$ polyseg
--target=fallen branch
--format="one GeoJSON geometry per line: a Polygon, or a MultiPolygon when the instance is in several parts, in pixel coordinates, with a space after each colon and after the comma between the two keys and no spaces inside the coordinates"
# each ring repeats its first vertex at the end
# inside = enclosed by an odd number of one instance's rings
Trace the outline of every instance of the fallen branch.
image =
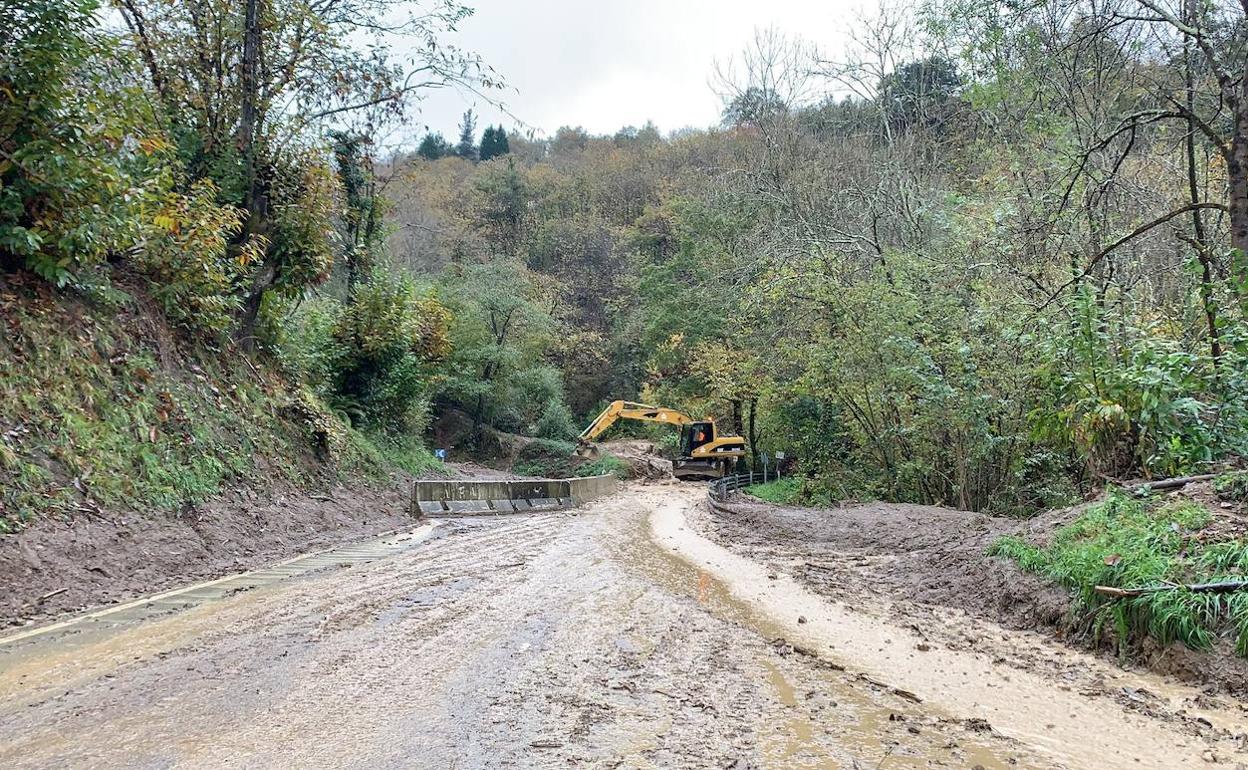
{"type": "Polygon", "coordinates": [[[65,592],[69,590],[69,587],[63,587],[44,594],[37,599],[36,603],[42,603],[47,600],[65,592]]]}
{"type": "Polygon", "coordinates": [[[1095,592],[1102,595],[1118,598],[1134,597],[1146,594],[1178,589],[1184,589],[1195,592],[1225,593],[1248,588],[1248,580],[1236,580],[1184,585],[1174,584],[1155,585],[1136,588],[1124,588],[1099,585],[1094,587],[1095,592]]]}
{"type": "Polygon", "coordinates": [[[1140,484],[1126,488],[1129,492],[1137,494],[1145,494],[1155,491],[1167,490],[1180,488],[1190,483],[1214,480],[1218,474],[1202,474],[1190,476],[1179,477],[1140,484]]]}

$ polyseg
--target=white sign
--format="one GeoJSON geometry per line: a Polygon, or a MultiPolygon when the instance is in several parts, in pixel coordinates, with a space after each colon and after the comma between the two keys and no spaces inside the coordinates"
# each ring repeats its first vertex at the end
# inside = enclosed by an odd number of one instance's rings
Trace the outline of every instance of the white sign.
{"type": "Polygon", "coordinates": [[[778,451],[775,453],[775,457],[778,462],[785,459],[785,453],[782,451],[778,451]]]}

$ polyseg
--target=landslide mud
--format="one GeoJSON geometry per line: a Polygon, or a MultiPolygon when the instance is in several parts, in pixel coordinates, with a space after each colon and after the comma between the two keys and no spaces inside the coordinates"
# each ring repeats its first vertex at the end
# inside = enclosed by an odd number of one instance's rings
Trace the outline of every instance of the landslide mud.
{"type": "Polygon", "coordinates": [[[0,766],[7,768],[241,768],[752,767],[1050,767],[1024,746],[835,667],[776,638],[714,578],[671,555],[651,540],[646,517],[673,494],[673,488],[632,486],[623,494],[576,513],[456,521],[441,538],[376,562],[310,574],[153,619],[72,646],[25,651],[20,666],[0,656],[0,766]]]}
{"type": "MultiPolygon", "coordinates": [[[[1049,652],[1036,640],[988,625],[930,627],[923,632],[883,624],[889,609],[865,595],[844,603],[814,595],[773,562],[785,552],[776,544],[767,558],[745,558],[701,536],[701,486],[631,484],[621,494],[577,512],[448,521],[438,538],[371,562],[326,568],[74,639],[55,638],[12,656],[0,642],[0,768],[562,768],[566,767],[897,768],[1073,768],[1233,766],[1243,759],[1231,734],[1233,716],[1215,707],[1187,712],[1211,723],[1202,733],[1189,723],[1079,692],[1086,679],[1064,682],[1046,669],[1022,671],[984,651],[944,647],[946,631],[1001,636],[1003,646],[1029,645],[1037,657],[1049,652]]],[[[1169,704],[1192,693],[1143,677],[1134,690],[1169,704]]],[[[1091,665],[1072,652],[1053,672],[1091,665]]]]}
{"type": "MultiPolygon", "coordinates": [[[[237,490],[222,499],[178,511],[110,512],[67,518],[47,517],[12,535],[0,536],[0,627],[21,626],[69,612],[106,605],[193,582],[270,564],[289,556],[406,527],[413,523],[408,511],[410,487],[405,479],[376,488],[338,486],[319,493],[292,492],[261,498],[246,490],[237,490]]],[[[445,468],[453,478],[493,478],[509,476],[466,462],[445,468]]]]}
{"type": "Polygon", "coordinates": [[[265,565],[291,555],[400,528],[413,522],[407,512],[409,494],[397,486],[383,489],[338,488],[322,494],[293,493],[268,500],[223,500],[176,512],[157,512],[41,520],[13,535],[0,538],[0,629],[124,600],[187,583],[265,565]]]}
{"type": "MultiPolygon", "coordinates": [[[[1100,658],[1118,668],[1113,640],[1089,634],[1087,619],[1072,617],[1070,593],[1043,577],[1020,570],[1011,560],[986,556],[990,545],[1003,535],[1016,535],[1043,544],[1057,529],[1078,515],[1079,509],[1051,511],[1025,521],[930,506],[881,503],[853,504],[830,509],[811,509],[770,505],[739,493],[720,511],[701,522],[708,534],[742,554],[781,565],[820,595],[887,607],[918,625],[949,611],[965,613],[968,627],[980,619],[1014,630],[1034,630],[1099,653],[1100,658]]],[[[1227,700],[1248,700],[1248,661],[1234,653],[1234,638],[1219,639],[1212,651],[1192,651],[1176,643],[1163,648],[1149,642],[1125,664],[1181,678],[1227,700]]],[[[1239,514],[1218,509],[1216,522],[1240,535],[1246,526],[1239,514]]],[[[969,629],[960,643],[975,647],[979,636],[969,629]]],[[[1147,708],[1146,699],[1130,698],[1147,708]]],[[[1007,649],[1000,653],[1008,657],[1017,653],[1007,649]]]]}

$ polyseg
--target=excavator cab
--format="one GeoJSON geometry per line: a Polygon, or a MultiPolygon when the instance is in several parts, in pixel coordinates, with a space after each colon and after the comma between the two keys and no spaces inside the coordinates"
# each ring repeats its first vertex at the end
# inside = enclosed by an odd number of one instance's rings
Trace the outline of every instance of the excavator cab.
{"type": "Polygon", "coordinates": [[[701,421],[682,425],[680,433],[680,451],[682,456],[687,457],[691,456],[696,449],[715,440],[716,436],[714,422],[701,421]]]}

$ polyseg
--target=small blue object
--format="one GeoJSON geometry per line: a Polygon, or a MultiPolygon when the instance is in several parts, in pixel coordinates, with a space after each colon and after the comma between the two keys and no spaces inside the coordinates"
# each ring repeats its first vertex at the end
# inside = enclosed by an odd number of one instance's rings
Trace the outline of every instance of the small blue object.
{"type": "Polygon", "coordinates": [[[436,458],[441,461],[445,461],[447,458],[447,450],[443,448],[437,448],[434,453],[436,458]]]}

